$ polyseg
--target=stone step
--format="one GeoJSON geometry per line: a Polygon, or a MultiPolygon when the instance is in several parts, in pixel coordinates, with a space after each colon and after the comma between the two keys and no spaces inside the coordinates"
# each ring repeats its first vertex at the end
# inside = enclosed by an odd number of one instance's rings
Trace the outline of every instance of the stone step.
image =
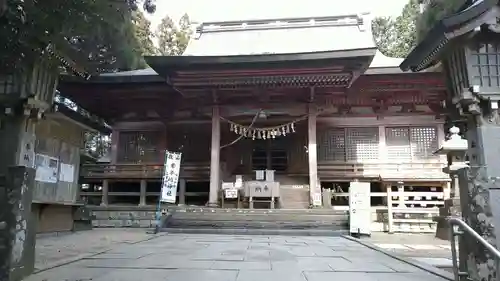
{"type": "Polygon", "coordinates": [[[296,222],[307,221],[322,221],[326,222],[343,221],[347,221],[348,218],[347,215],[342,214],[320,215],[313,214],[311,215],[300,215],[278,214],[267,215],[257,214],[230,214],[190,213],[174,213],[172,217],[179,220],[182,219],[190,219],[212,221],[232,221],[236,220],[243,221],[268,221],[272,222],[281,221],[292,221],[296,222]]]}
{"type": "Polygon", "coordinates": [[[293,236],[325,236],[332,237],[345,235],[349,234],[347,230],[330,230],[308,229],[242,229],[232,228],[234,229],[226,228],[164,228],[159,230],[162,232],[174,233],[191,234],[214,234],[237,235],[270,235],[293,236]]]}
{"type": "Polygon", "coordinates": [[[282,208],[295,209],[307,209],[310,203],[309,196],[309,189],[287,188],[280,188],[280,203],[282,208]]]}
{"type": "Polygon", "coordinates": [[[248,209],[226,208],[225,209],[219,208],[198,207],[186,206],[172,206],[167,208],[168,210],[173,211],[177,213],[185,212],[186,213],[190,212],[193,213],[231,213],[242,214],[246,213],[257,214],[299,214],[297,215],[306,214],[347,214],[347,211],[343,211],[328,209],[309,209],[305,208],[300,210],[296,209],[248,209]]]}
{"type": "Polygon", "coordinates": [[[172,219],[167,222],[167,227],[201,227],[232,228],[254,228],[277,229],[287,228],[290,229],[307,229],[311,228],[324,229],[339,229],[343,228],[347,226],[347,222],[311,222],[293,222],[279,221],[275,222],[253,221],[213,221],[191,220],[184,220],[172,219]]]}

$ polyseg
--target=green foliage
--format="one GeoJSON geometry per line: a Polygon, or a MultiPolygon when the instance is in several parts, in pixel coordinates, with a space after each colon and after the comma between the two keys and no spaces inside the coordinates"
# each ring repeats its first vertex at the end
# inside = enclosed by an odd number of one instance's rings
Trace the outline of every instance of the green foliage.
{"type": "Polygon", "coordinates": [[[465,0],[431,0],[424,11],[420,16],[417,25],[417,37],[420,42],[426,35],[434,26],[437,22],[445,17],[454,13],[462,6],[468,1],[465,0]]]}
{"type": "Polygon", "coordinates": [[[191,29],[191,23],[188,15],[184,14],[177,25],[173,21],[168,15],[164,17],[161,22],[158,26],[155,34],[158,39],[158,51],[160,55],[168,56],[169,55],[181,55],[184,51],[187,45],[192,34],[191,29]]]}
{"type": "Polygon", "coordinates": [[[138,3],[143,3],[146,11],[153,12],[155,8],[153,0],[67,0],[63,1],[49,0],[8,0],[0,7],[0,37],[2,41],[0,48],[0,63],[5,69],[28,67],[45,54],[48,47],[58,53],[67,56],[93,71],[108,71],[125,70],[140,67],[141,63],[140,54],[137,50],[137,41],[133,35],[134,29],[131,20],[131,12],[137,9],[138,3]]]}
{"type": "Polygon", "coordinates": [[[417,22],[419,15],[419,5],[418,0],[410,0],[404,7],[401,15],[396,18],[381,17],[375,18],[372,24],[372,30],[376,44],[380,51],[386,55],[392,57],[406,57],[411,50],[415,47],[417,42],[416,31],[417,22]]]}
{"type": "Polygon", "coordinates": [[[110,151],[111,143],[110,136],[104,135],[100,133],[87,131],[84,135],[84,148],[87,153],[91,156],[97,159],[107,155],[110,151]]]}
{"type": "Polygon", "coordinates": [[[139,51],[142,56],[146,56],[155,55],[157,51],[154,45],[153,41],[154,35],[151,29],[151,25],[150,21],[146,19],[146,18],[142,12],[138,10],[132,13],[132,20],[134,24],[134,33],[138,43],[139,51]]]}

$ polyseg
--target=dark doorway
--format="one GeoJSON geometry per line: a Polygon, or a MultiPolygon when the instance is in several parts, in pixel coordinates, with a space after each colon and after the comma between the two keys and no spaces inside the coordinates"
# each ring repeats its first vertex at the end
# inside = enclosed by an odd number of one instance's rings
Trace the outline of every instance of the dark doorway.
{"type": "Polygon", "coordinates": [[[286,144],[283,139],[269,139],[265,140],[257,140],[253,141],[252,162],[252,170],[265,170],[286,171],[288,166],[288,157],[287,148],[286,144]]]}

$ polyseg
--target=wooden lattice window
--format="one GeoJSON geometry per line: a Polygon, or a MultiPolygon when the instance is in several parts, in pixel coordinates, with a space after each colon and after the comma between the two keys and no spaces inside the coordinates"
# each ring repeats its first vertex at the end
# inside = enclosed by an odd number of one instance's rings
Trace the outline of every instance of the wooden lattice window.
{"type": "Polygon", "coordinates": [[[159,163],[163,161],[163,156],[161,152],[161,132],[153,131],[149,131],[147,132],[119,132],[119,138],[118,153],[117,157],[119,162],[126,163],[159,163]]]}
{"type": "Polygon", "coordinates": [[[379,160],[379,142],[378,127],[374,127],[372,128],[347,128],[346,132],[347,137],[346,156],[346,160],[349,161],[363,162],[373,160],[379,160]]]}
{"type": "Polygon", "coordinates": [[[0,95],[3,94],[12,94],[19,90],[17,86],[13,75],[0,75],[0,95]]]}
{"type": "Polygon", "coordinates": [[[386,140],[387,156],[390,161],[407,162],[423,159],[427,159],[437,157],[432,153],[438,149],[437,131],[437,127],[386,127],[386,140]]]}
{"type": "Polygon", "coordinates": [[[345,129],[332,128],[334,129],[326,129],[319,133],[318,140],[318,161],[345,161],[345,129]]]}
{"type": "Polygon", "coordinates": [[[318,161],[353,161],[360,162],[372,160],[377,160],[379,157],[379,144],[378,127],[372,128],[342,128],[328,129],[321,132],[318,139],[318,161]]]}
{"type": "Polygon", "coordinates": [[[500,86],[500,44],[496,43],[479,43],[472,49],[471,54],[471,66],[470,70],[472,74],[472,85],[478,85],[484,87],[491,87],[496,88],[500,86]]]}
{"type": "Polygon", "coordinates": [[[421,159],[435,158],[434,152],[439,149],[439,145],[437,137],[437,127],[412,127],[410,130],[412,158],[416,160],[421,159]]]}

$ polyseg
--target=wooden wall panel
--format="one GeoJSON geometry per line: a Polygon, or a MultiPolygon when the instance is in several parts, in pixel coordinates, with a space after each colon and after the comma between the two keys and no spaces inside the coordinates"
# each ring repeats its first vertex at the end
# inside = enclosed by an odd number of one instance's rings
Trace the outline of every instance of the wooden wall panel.
{"type": "Polygon", "coordinates": [[[69,164],[74,166],[73,182],[65,182],[59,181],[56,183],[48,183],[35,181],[35,187],[33,197],[33,201],[50,202],[75,202],[78,189],[78,180],[80,161],[80,150],[83,146],[83,128],[71,122],[64,119],[58,119],[57,122],[51,119],[47,119],[37,124],[36,131],[37,138],[35,148],[35,153],[42,154],[59,159],[59,168],[61,163],[69,164]]]}

